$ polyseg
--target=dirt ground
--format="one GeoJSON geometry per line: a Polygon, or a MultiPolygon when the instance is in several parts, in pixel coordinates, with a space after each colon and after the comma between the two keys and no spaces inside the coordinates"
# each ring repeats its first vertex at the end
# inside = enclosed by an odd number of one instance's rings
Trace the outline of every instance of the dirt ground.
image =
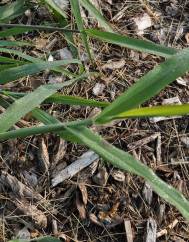
{"type": "MultiPolygon", "coordinates": [[[[60,238],[64,241],[92,242],[129,241],[142,241],[151,242],[155,241],[184,242],[189,241],[189,225],[176,209],[168,204],[153,192],[150,186],[142,179],[125,172],[119,171],[93,154],[86,147],[61,140],[55,135],[50,134],[41,136],[27,138],[23,140],[19,139],[4,142],[0,144],[0,167],[1,171],[0,180],[0,241],[6,241],[16,236],[23,238],[32,238],[45,235],[52,235],[60,238]],[[88,159],[93,159],[90,165],[78,172],[72,177],[52,187],[52,181],[60,171],[77,161],[84,153],[88,159]]],[[[150,167],[164,180],[182,192],[185,196],[189,198],[189,122],[188,117],[177,117],[170,119],[163,120],[151,119],[132,119],[120,122],[100,131],[104,138],[116,146],[132,154],[150,167]]],[[[174,0],[170,1],[163,0],[155,1],[135,0],[131,1],[123,0],[92,0],[112,25],[115,31],[126,35],[149,40],[177,48],[183,48],[189,46],[189,1],[174,0]],[[141,24],[143,16],[148,16],[151,22],[150,26],[141,31],[136,23],[138,17],[141,24]]],[[[65,89],[63,93],[103,101],[112,101],[145,73],[163,60],[163,58],[137,52],[90,39],[90,45],[94,55],[95,67],[89,63],[79,35],[73,35],[87,69],[99,72],[99,76],[65,89]]],[[[61,33],[34,32],[21,35],[15,39],[36,42],[35,48],[23,49],[27,54],[39,57],[51,54],[55,59],[57,51],[64,50],[63,55],[70,54],[66,41],[61,33]]],[[[153,105],[171,103],[189,103],[189,76],[186,75],[172,84],[145,105],[153,105]]],[[[60,120],[74,120],[91,116],[99,112],[97,108],[62,105],[43,105],[43,108],[60,120]]],[[[64,81],[66,77],[46,71],[42,74],[29,77],[8,86],[9,90],[20,91],[29,91],[42,84],[52,82],[64,81]]],[[[30,10],[31,16],[24,16],[14,22],[18,23],[41,24],[55,21],[51,13],[43,7],[39,6],[34,2],[30,10]]],[[[98,27],[98,23],[83,9],[83,20],[87,28],[98,27]]],[[[31,125],[37,122],[25,116],[24,124],[31,125]]],[[[74,28],[73,19],[70,13],[70,26],[74,28]]]]}

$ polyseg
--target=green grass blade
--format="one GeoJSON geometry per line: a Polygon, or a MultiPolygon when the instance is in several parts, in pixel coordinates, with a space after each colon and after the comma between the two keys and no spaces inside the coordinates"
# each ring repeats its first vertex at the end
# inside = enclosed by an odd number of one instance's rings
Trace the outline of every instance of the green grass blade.
{"type": "MultiPolygon", "coordinates": [[[[39,58],[33,57],[23,53],[23,52],[15,50],[4,48],[0,48],[0,52],[11,54],[12,54],[33,63],[37,63],[43,61],[45,61],[39,58]]],[[[53,67],[55,68],[51,68],[51,70],[61,73],[62,73],[67,76],[73,78],[73,77],[77,77],[77,75],[73,73],[71,73],[71,72],[60,67],[53,67]]]]}
{"type": "Polygon", "coordinates": [[[41,72],[42,71],[46,69],[52,69],[63,65],[67,65],[71,63],[80,64],[82,63],[76,59],[73,59],[71,60],[56,61],[50,62],[46,61],[48,62],[43,61],[30,64],[26,64],[18,67],[14,67],[0,72],[0,84],[4,84],[18,79],[25,76],[30,75],[41,72]]]}
{"type": "MultiPolygon", "coordinates": [[[[69,24],[67,19],[65,18],[65,14],[62,14],[62,10],[61,13],[58,11],[57,12],[56,5],[50,4],[52,1],[46,1],[46,2],[49,6],[50,10],[52,10],[54,15],[58,21],[59,25],[66,28],[69,24]]],[[[65,38],[68,43],[69,48],[72,53],[72,54],[74,58],[78,58],[78,52],[77,48],[74,43],[73,34],[68,32],[64,32],[65,38]]]]}
{"type": "Polygon", "coordinates": [[[16,67],[19,65],[17,64],[5,64],[1,65],[0,63],[0,72],[6,70],[8,70],[10,68],[16,67]]]}
{"type": "MultiPolygon", "coordinates": [[[[106,107],[110,104],[107,102],[103,102],[90,99],[87,99],[79,97],[66,95],[58,94],[54,94],[48,98],[43,102],[47,103],[51,103],[67,105],[77,105],[86,106],[97,107],[101,108],[106,107]]],[[[11,96],[15,98],[19,98],[24,96],[27,94],[23,93],[18,93],[7,91],[2,90],[0,93],[5,94],[3,95],[11,96]]]]}
{"type": "Polygon", "coordinates": [[[18,17],[20,15],[24,14],[24,13],[27,8],[25,4],[25,1],[23,0],[18,0],[9,4],[5,4],[5,5],[0,7],[0,22],[5,21],[9,21],[16,17],[18,17]]]}
{"type": "Polygon", "coordinates": [[[106,160],[110,162],[115,166],[121,169],[125,170],[142,177],[151,185],[155,192],[168,202],[175,206],[182,214],[189,221],[189,203],[183,195],[178,191],[171,186],[167,184],[158,177],[152,170],[129,154],[115,147],[104,140],[100,136],[95,134],[86,127],[81,127],[77,128],[65,127],[68,131],[77,137],[90,148],[94,151],[100,155],[106,160]]]}
{"type": "Polygon", "coordinates": [[[5,30],[0,32],[0,37],[3,38],[11,36],[13,36],[25,33],[26,32],[31,30],[31,29],[26,27],[25,29],[23,28],[16,27],[14,28],[7,29],[5,30]]]}
{"type": "Polygon", "coordinates": [[[22,117],[39,105],[47,98],[54,94],[57,90],[67,86],[71,85],[85,77],[85,75],[81,75],[80,77],[63,83],[53,84],[44,85],[39,87],[34,91],[21,98],[17,100],[11,105],[10,105],[6,111],[0,115],[0,132],[2,132],[6,131],[11,127],[17,122],[19,121],[21,117],[22,117]]]}
{"type": "Polygon", "coordinates": [[[89,45],[88,42],[86,33],[84,31],[83,21],[81,16],[80,7],[78,0],[70,0],[70,2],[72,10],[73,13],[79,30],[82,32],[81,35],[83,42],[83,43],[88,54],[90,60],[92,60],[92,58],[89,45]]]}
{"type": "Polygon", "coordinates": [[[84,119],[86,120],[68,122],[66,123],[59,123],[47,125],[39,126],[36,127],[34,126],[30,128],[21,128],[19,129],[6,132],[2,132],[0,128],[0,141],[17,138],[24,138],[33,135],[50,133],[51,132],[62,132],[62,130],[65,130],[65,127],[70,126],[72,127],[83,126],[91,125],[92,123],[93,122],[89,119],[84,119]]]}
{"type": "Polygon", "coordinates": [[[80,0],[81,5],[90,12],[90,13],[93,17],[97,19],[101,27],[103,27],[106,31],[110,32],[114,32],[111,26],[106,20],[96,7],[92,4],[91,3],[89,0],[80,0]]]}
{"type": "Polygon", "coordinates": [[[163,46],[149,41],[142,40],[129,37],[114,33],[100,31],[95,29],[88,29],[84,31],[88,36],[113,44],[139,51],[148,53],[164,57],[169,57],[178,52],[178,50],[168,47],[163,46]]]}
{"type": "Polygon", "coordinates": [[[0,56],[0,64],[5,63],[10,63],[19,64],[17,65],[21,64],[25,64],[27,62],[23,61],[22,61],[14,59],[7,57],[0,56]]]}
{"type": "Polygon", "coordinates": [[[189,69],[189,48],[187,48],[174,55],[158,66],[156,67],[141,78],[123,94],[114,101],[113,103],[103,110],[101,114],[97,117],[96,122],[99,123],[104,123],[112,120],[116,116],[131,109],[135,108],[158,93],[169,84],[175,80],[180,76],[184,75],[189,69]]]}
{"type": "MultiPolygon", "coordinates": [[[[50,115],[46,112],[38,108],[36,108],[31,112],[33,117],[39,121],[46,125],[55,124],[60,124],[61,122],[57,119],[54,117],[50,115]]],[[[77,143],[82,144],[78,138],[68,132],[69,131],[63,130],[65,131],[55,132],[55,133],[59,135],[62,139],[73,142],[77,143]]]]}
{"type": "Polygon", "coordinates": [[[10,41],[0,40],[0,47],[17,46],[21,47],[22,46],[32,46],[32,44],[27,42],[21,41],[10,41]]]}
{"type": "Polygon", "coordinates": [[[53,0],[45,0],[43,1],[47,4],[59,14],[64,18],[66,19],[67,17],[66,12],[61,9],[53,0]]]}
{"type": "Polygon", "coordinates": [[[59,104],[76,105],[86,106],[97,107],[106,107],[110,104],[108,102],[104,102],[96,101],[91,99],[87,99],[79,97],[64,95],[59,94],[55,94],[45,100],[45,103],[54,103],[59,104]]]}
{"type": "Polygon", "coordinates": [[[14,55],[22,58],[23,59],[24,59],[30,62],[38,62],[42,61],[42,59],[36,58],[26,54],[20,51],[11,49],[4,48],[0,48],[0,52],[5,53],[12,55],[14,55]]]}
{"type": "Polygon", "coordinates": [[[147,107],[135,109],[132,109],[128,111],[121,113],[116,117],[114,118],[116,119],[135,118],[146,117],[150,117],[171,116],[184,115],[188,115],[189,113],[189,104],[183,104],[181,105],[165,105],[161,106],[147,107]]]}

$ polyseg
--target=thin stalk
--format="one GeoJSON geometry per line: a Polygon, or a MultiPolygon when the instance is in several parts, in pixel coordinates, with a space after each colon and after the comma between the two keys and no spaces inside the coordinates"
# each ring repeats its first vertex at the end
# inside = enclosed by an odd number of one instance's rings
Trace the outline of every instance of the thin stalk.
{"type": "Polygon", "coordinates": [[[33,30],[40,30],[55,31],[69,32],[72,33],[80,33],[80,31],[75,29],[69,29],[57,27],[50,26],[34,25],[13,24],[0,23],[0,27],[9,28],[15,27],[22,28],[28,30],[28,29],[33,30]]]}
{"type": "Polygon", "coordinates": [[[90,126],[93,124],[93,120],[91,119],[84,119],[86,120],[73,121],[65,123],[51,124],[53,125],[36,126],[29,128],[23,128],[6,132],[0,133],[0,141],[16,138],[22,138],[33,135],[42,134],[61,131],[65,129],[65,127],[84,126],[90,126]]]}

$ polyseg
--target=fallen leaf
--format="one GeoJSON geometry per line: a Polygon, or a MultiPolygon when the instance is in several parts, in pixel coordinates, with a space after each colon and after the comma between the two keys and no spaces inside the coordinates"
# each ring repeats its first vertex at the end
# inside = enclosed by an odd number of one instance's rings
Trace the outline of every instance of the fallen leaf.
{"type": "Polygon", "coordinates": [[[86,211],[85,206],[82,200],[78,191],[76,193],[76,206],[77,208],[81,219],[86,219],[86,211]]]}
{"type": "Polygon", "coordinates": [[[84,185],[86,184],[80,183],[78,186],[82,196],[82,198],[84,205],[87,205],[88,199],[87,187],[84,185]]]}
{"type": "Polygon", "coordinates": [[[111,69],[109,70],[119,69],[123,68],[125,64],[125,60],[122,59],[118,61],[111,61],[107,63],[102,66],[102,69],[111,69]]]}
{"type": "Polygon", "coordinates": [[[39,141],[39,147],[37,155],[38,155],[38,165],[41,172],[46,173],[48,172],[50,164],[49,159],[49,155],[47,147],[43,138],[39,141]]]}
{"type": "Polygon", "coordinates": [[[105,85],[101,83],[96,83],[96,84],[93,89],[93,94],[96,96],[102,95],[103,92],[105,88],[105,85]]]}
{"type": "Polygon", "coordinates": [[[105,186],[107,182],[108,178],[108,174],[105,167],[101,167],[103,168],[100,168],[97,174],[93,177],[93,181],[97,184],[101,186],[105,186]]]}
{"type": "Polygon", "coordinates": [[[30,236],[31,238],[29,230],[28,231],[27,227],[25,227],[23,228],[17,232],[16,237],[18,239],[26,240],[30,240],[30,236]]]}
{"type": "Polygon", "coordinates": [[[92,151],[87,151],[79,158],[64,169],[59,172],[52,180],[52,185],[53,187],[57,185],[67,179],[69,179],[85,168],[90,165],[97,160],[98,160],[99,156],[95,153],[92,151]]]}
{"type": "Polygon", "coordinates": [[[124,182],[125,180],[125,176],[124,172],[123,172],[119,170],[113,170],[111,174],[114,179],[115,180],[120,182],[124,182]]]}
{"type": "Polygon", "coordinates": [[[144,30],[152,26],[153,24],[153,23],[150,16],[146,13],[143,14],[143,15],[133,18],[133,20],[137,28],[137,30],[136,30],[138,35],[140,35],[144,34],[144,30]]]}

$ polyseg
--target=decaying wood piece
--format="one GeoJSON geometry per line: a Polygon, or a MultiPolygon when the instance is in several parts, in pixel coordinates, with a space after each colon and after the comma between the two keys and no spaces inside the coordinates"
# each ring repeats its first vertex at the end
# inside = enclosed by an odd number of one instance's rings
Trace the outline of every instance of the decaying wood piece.
{"type": "Polygon", "coordinates": [[[60,138],[57,152],[55,155],[53,159],[53,165],[57,164],[58,162],[64,158],[66,151],[67,146],[67,142],[65,140],[61,139],[60,138]]]}
{"type": "Polygon", "coordinates": [[[30,188],[21,182],[14,176],[10,175],[8,172],[2,171],[0,177],[0,183],[2,183],[7,187],[11,189],[17,196],[24,197],[28,199],[33,201],[34,200],[41,201],[43,198],[40,194],[30,188]]]}
{"type": "Polygon", "coordinates": [[[126,233],[127,242],[133,242],[133,234],[130,220],[124,220],[124,224],[126,233]]]}
{"type": "Polygon", "coordinates": [[[106,186],[106,184],[108,180],[108,175],[107,171],[105,167],[101,167],[98,172],[93,178],[93,181],[97,184],[101,186],[106,186]]]}
{"type": "Polygon", "coordinates": [[[41,139],[39,143],[38,158],[38,163],[40,171],[44,173],[47,173],[49,169],[50,164],[49,159],[49,155],[47,147],[45,143],[44,139],[41,139]]]}
{"type": "Polygon", "coordinates": [[[154,133],[156,134],[153,134],[147,137],[137,141],[129,144],[128,147],[129,149],[133,150],[138,148],[154,140],[158,137],[159,133],[154,133]]]}
{"type": "Polygon", "coordinates": [[[168,225],[168,227],[158,232],[156,236],[158,238],[167,234],[169,230],[172,230],[177,224],[179,222],[178,219],[175,219],[173,222],[168,225]]]}
{"type": "Polygon", "coordinates": [[[161,135],[159,132],[157,138],[156,153],[156,157],[157,165],[160,165],[162,163],[161,150],[161,135]]]}
{"type": "Polygon", "coordinates": [[[153,192],[152,188],[149,183],[145,182],[145,184],[143,190],[143,195],[145,200],[148,204],[149,206],[152,202],[153,194],[153,192]]]}
{"type": "Polygon", "coordinates": [[[78,173],[80,171],[85,168],[98,159],[99,159],[99,156],[95,153],[92,151],[86,151],[81,157],[71,164],[57,174],[57,176],[52,179],[52,185],[53,187],[66,180],[72,177],[78,173]]]}
{"type": "Polygon", "coordinates": [[[146,238],[145,242],[156,242],[156,235],[157,229],[157,225],[156,221],[152,218],[149,218],[147,222],[147,231],[146,238]]]}

